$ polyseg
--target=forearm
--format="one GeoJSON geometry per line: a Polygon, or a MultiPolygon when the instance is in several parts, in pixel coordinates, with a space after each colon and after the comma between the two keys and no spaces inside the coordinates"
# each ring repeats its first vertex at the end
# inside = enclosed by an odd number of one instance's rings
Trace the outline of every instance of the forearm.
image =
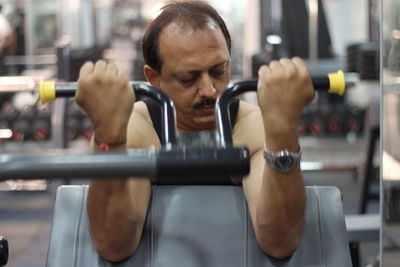
{"type": "MultiPolygon", "coordinates": [[[[109,178],[105,180],[93,179],[90,184],[87,200],[87,208],[89,220],[89,228],[96,249],[101,256],[112,261],[119,261],[131,255],[138,246],[144,223],[151,192],[151,185],[149,179],[128,179],[124,177],[118,177],[118,169],[116,169],[116,179],[109,178]]],[[[141,125],[131,122],[135,100],[134,91],[129,82],[128,76],[124,71],[120,71],[114,64],[100,60],[95,63],[87,62],[83,65],[79,73],[78,86],[75,96],[75,101],[87,114],[93,125],[93,138],[91,146],[93,150],[125,151],[127,147],[138,147],[142,143],[132,141],[136,135],[135,131],[131,130],[128,136],[128,129],[142,129],[141,125]]]]}
{"type": "Polygon", "coordinates": [[[256,209],[256,230],[259,243],[265,252],[273,256],[280,258],[291,255],[298,246],[299,238],[304,224],[305,194],[304,187],[299,170],[294,170],[290,173],[284,175],[272,170],[269,166],[265,166],[262,183],[256,209]]]}
{"type": "MultiPolygon", "coordinates": [[[[251,191],[257,192],[249,204],[250,211],[258,242],[265,252],[273,256],[281,258],[292,254],[297,247],[304,223],[304,213],[306,202],[305,190],[301,175],[300,165],[286,172],[284,166],[279,172],[263,159],[262,146],[259,142],[259,149],[257,154],[255,170],[252,178],[257,181],[251,191]]],[[[262,118],[264,134],[264,142],[269,151],[276,152],[285,149],[292,152],[299,152],[297,130],[299,119],[303,110],[312,100],[315,94],[307,67],[300,58],[296,57],[292,59],[283,58],[278,61],[272,61],[269,65],[265,65],[260,68],[257,92],[257,96],[262,118]]],[[[287,168],[291,167],[288,163],[287,168]]]]}
{"type": "MultiPolygon", "coordinates": [[[[275,171],[266,161],[263,156],[263,151],[261,148],[255,156],[255,160],[251,162],[255,164],[250,175],[260,181],[259,182],[243,181],[243,184],[248,202],[254,228],[258,242],[263,250],[269,255],[280,258],[290,255],[297,247],[299,239],[304,223],[304,212],[306,199],[304,187],[299,166],[287,173],[275,171]]],[[[285,148],[292,151],[297,151],[299,147],[297,135],[295,131],[280,128],[271,122],[271,126],[276,126],[270,131],[265,131],[265,143],[270,150],[277,151],[285,148]]]]}
{"type": "MultiPolygon", "coordinates": [[[[144,178],[120,179],[111,179],[106,180],[92,179],[89,187],[89,191],[87,199],[87,205],[89,220],[89,228],[96,249],[101,256],[111,261],[118,261],[128,257],[134,252],[139,243],[145,219],[151,192],[151,185],[149,179],[144,178]]],[[[125,150],[126,144],[116,147],[112,147],[112,151],[121,151],[125,150]]],[[[94,144],[94,149],[99,149],[94,144]]]]}
{"type": "Polygon", "coordinates": [[[121,179],[114,181],[92,181],[90,185],[87,201],[89,221],[89,227],[95,247],[100,255],[110,261],[119,261],[130,256],[138,247],[143,227],[150,195],[150,186],[147,179],[133,181],[125,179],[121,179]],[[137,191],[141,190],[141,195],[135,195],[131,187],[135,187],[137,191]]]}

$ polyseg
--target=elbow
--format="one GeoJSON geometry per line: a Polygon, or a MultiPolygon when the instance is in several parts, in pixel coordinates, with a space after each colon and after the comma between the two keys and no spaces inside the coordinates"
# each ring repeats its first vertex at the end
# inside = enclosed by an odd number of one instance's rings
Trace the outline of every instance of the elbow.
{"type": "Polygon", "coordinates": [[[122,246],[113,246],[109,244],[95,244],[95,248],[100,257],[110,262],[120,262],[125,260],[132,256],[135,252],[139,244],[139,242],[135,242],[135,243],[129,246],[130,245],[122,246]]]}
{"type": "Polygon", "coordinates": [[[259,244],[264,253],[276,259],[284,259],[292,256],[298,248],[299,242],[294,241],[289,244],[290,243],[276,245],[264,244],[259,244]]]}
{"type": "Polygon", "coordinates": [[[263,251],[267,255],[277,259],[284,259],[289,257],[293,255],[297,249],[300,243],[300,231],[293,231],[281,229],[277,231],[271,232],[261,231],[258,229],[256,236],[257,241],[259,246],[263,251]]]}
{"type": "Polygon", "coordinates": [[[123,261],[127,259],[135,253],[137,246],[133,248],[133,249],[127,246],[128,247],[122,248],[120,247],[118,248],[105,245],[99,245],[95,245],[96,250],[99,255],[99,256],[108,261],[113,262],[119,262],[123,261]]]}

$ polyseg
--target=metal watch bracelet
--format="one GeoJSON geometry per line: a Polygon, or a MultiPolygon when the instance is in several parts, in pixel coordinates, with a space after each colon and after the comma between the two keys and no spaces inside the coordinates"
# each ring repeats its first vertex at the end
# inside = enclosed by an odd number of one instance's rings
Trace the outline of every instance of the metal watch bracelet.
{"type": "Polygon", "coordinates": [[[292,152],[286,149],[274,152],[270,151],[267,147],[265,143],[264,146],[264,157],[265,159],[271,167],[280,172],[289,172],[292,170],[300,163],[301,159],[301,152],[299,148],[299,152],[292,152]]]}

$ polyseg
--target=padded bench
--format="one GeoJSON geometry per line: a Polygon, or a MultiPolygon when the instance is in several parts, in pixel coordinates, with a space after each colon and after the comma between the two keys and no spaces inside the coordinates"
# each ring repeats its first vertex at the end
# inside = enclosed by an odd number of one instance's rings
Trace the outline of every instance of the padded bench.
{"type": "Polygon", "coordinates": [[[140,245],[136,253],[126,260],[118,263],[110,263],[100,257],[93,247],[88,228],[88,221],[86,209],[86,199],[88,186],[60,186],[57,191],[52,230],[47,259],[47,267],[136,267],[197,267],[246,266],[250,267],[261,266],[286,266],[290,267],[309,266],[341,267],[352,266],[340,192],[336,187],[306,186],[307,204],[305,214],[305,226],[299,247],[292,257],[282,260],[278,260],[264,254],[257,244],[250,220],[242,188],[237,186],[153,186],[152,199],[140,245]]]}
{"type": "Polygon", "coordinates": [[[345,221],[350,243],[351,242],[370,241],[379,241],[380,235],[381,222],[381,218],[380,214],[355,214],[353,215],[345,215],[345,221]]]}

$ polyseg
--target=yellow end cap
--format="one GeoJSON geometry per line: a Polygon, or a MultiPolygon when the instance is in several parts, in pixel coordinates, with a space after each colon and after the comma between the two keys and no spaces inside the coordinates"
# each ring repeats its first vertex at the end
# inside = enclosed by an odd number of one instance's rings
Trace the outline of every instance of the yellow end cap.
{"type": "Polygon", "coordinates": [[[39,85],[39,94],[41,102],[42,103],[46,103],[46,102],[54,100],[56,98],[55,85],[55,81],[41,81],[39,85]]]}
{"type": "Polygon", "coordinates": [[[340,70],[334,73],[329,73],[328,76],[330,83],[330,88],[328,92],[331,93],[335,93],[341,95],[343,95],[345,91],[345,81],[344,72],[340,70]]]}

